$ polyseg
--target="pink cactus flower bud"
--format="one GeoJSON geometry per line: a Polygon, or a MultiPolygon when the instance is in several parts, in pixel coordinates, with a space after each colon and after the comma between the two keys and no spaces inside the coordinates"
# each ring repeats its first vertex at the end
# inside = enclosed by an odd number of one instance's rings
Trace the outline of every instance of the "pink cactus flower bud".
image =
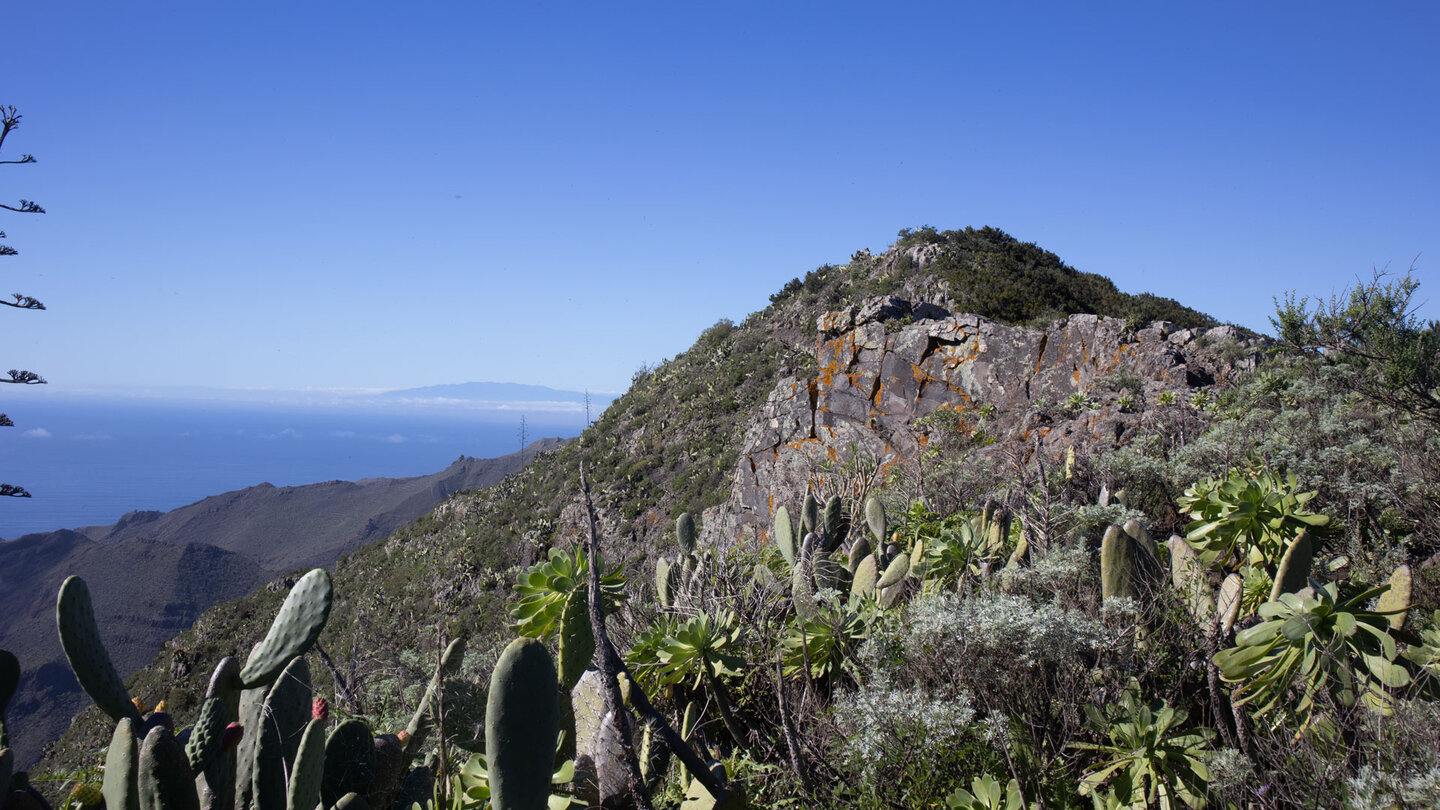
{"type": "Polygon", "coordinates": [[[312,702],[312,718],[317,720],[324,721],[328,720],[329,708],[328,701],[323,697],[315,697],[312,702]]]}
{"type": "Polygon", "coordinates": [[[243,735],[243,727],[237,722],[231,722],[227,726],[222,739],[222,746],[223,750],[232,750],[238,745],[243,735]]]}

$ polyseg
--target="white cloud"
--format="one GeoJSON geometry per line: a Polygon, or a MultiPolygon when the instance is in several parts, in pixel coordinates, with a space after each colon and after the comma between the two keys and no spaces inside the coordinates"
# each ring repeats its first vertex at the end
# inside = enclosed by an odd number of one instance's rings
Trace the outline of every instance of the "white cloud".
{"type": "Polygon", "coordinates": [[[403,443],[407,441],[407,438],[400,434],[396,433],[388,436],[383,440],[389,443],[403,443]]]}
{"type": "Polygon", "coordinates": [[[51,432],[42,427],[28,430],[23,432],[21,435],[29,438],[48,438],[52,437],[51,432]]]}

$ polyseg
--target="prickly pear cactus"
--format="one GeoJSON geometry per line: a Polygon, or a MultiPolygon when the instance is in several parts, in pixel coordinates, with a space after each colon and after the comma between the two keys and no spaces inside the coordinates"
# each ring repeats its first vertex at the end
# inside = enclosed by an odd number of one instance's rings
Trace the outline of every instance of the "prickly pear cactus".
{"type": "Polygon", "coordinates": [[[1166,542],[1169,552],[1173,587],[1184,601],[1196,622],[1203,626],[1208,625],[1216,613],[1216,604],[1204,567],[1195,551],[1182,537],[1175,535],[1166,542]]]}
{"type": "Polygon", "coordinates": [[[865,510],[867,525],[875,541],[876,548],[882,547],[887,540],[887,517],[883,506],[876,496],[871,495],[867,500],[865,510]]]}
{"type": "Polygon", "coordinates": [[[802,507],[801,530],[802,536],[818,532],[820,528],[820,505],[811,492],[807,491],[802,507]]]}
{"type": "Polygon", "coordinates": [[[351,793],[363,796],[369,792],[374,782],[375,767],[373,739],[369,728],[361,721],[352,719],[342,723],[330,732],[324,747],[324,763],[321,790],[322,801],[326,807],[333,807],[351,793]]]}
{"type": "Polygon", "coordinates": [[[1376,610],[1380,613],[1386,613],[1391,628],[1397,630],[1402,629],[1411,603],[1412,587],[1411,571],[1408,565],[1401,564],[1393,573],[1389,581],[1389,589],[1379,598],[1376,610]]]}
{"type": "Polygon", "coordinates": [[[558,687],[554,664],[544,645],[535,639],[521,638],[512,642],[502,654],[493,671],[486,715],[486,745],[493,810],[544,810],[548,803],[556,740],[559,734],[558,687]]]}
{"type": "Polygon", "coordinates": [[[676,524],[676,534],[678,543],[683,554],[690,555],[695,554],[697,539],[696,525],[693,516],[688,512],[684,512],[678,518],[676,524]]]}
{"type": "Polygon", "coordinates": [[[62,646],[72,669],[79,683],[99,708],[116,721],[128,717],[139,723],[141,718],[112,662],[100,638],[88,588],[83,579],[72,575],[63,582],[58,595],[56,611],[57,627],[62,646]]]}
{"type": "Polygon", "coordinates": [[[1292,541],[1279,562],[1270,596],[1271,601],[1278,600],[1283,593],[1295,593],[1308,586],[1314,552],[1313,541],[1308,531],[1302,530],[1292,541]]]}
{"type": "Polygon", "coordinates": [[[137,783],[140,810],[199,810],[199,803],[188,761],[182,747],[167,728],[158,726],[150,730],[139,750],[137,783]]]}
{"type": "Polygon", "coordinates": [[[324,776],[325,754],[325,722],[319,719],[312,719],[306,726],[297,750],[287,789],[286,810],[313,810],[322,802],[322,784],[324,776]]]}
{"type": "Polygon", "coordinates": [[[246,688],[269,686],[293,658],[304,655],[314,643],[326,624],[332,606],[333,590],[330,575],[324,569],[314,569],[301,578],[291,590],[265,637],[252,653],[240,673],[240,678],[246,688]]]}
{"type": "Polygon", "coordinates": [[[873,596],[876,591],[878,576],[877,563],[873,553],[864,557],[857,566],[852,581],[851,594],[858,597],[866,597],[873,596]]]}
{"type": "Polygon", "coordinates": [[[656,561],[655,578],[655,584],[657,599],[661,607],[671,607],[673,603],[673,583],[672,564],[667,558],[661,557],[656,561]]]}
{"type": "Polygon", "coordinates": [[[783,505],[777,508],[774,519],[774,535],[777,546],[788,565],[794,567],[796,559],[796,551],[794,534],[790,517],[786,509],[783,505]]]}
{"type": "Polygon", "coordinates": [[[843,525],[843,511],[841,499],[838,495],[832,495],[826,502],[824,506],[821,523],[822,527],[823,549],[826,553],[833,551],[840,542],[843,525]]]}
{"type": "Polygon", "coordinates": [[[137,780],[139,751],[137,740],[138,725],[132,718],[123,718],[117,722],[106,757],[102,790],[107,810],[139,810],[139,796],[137,780]]]}
{"type": "Polygon", "coordinates": [[[593,660],[596,645],[593,635],[587,601],[589,588],[583,585],[576,588],[567,599],[562,615],[559,649],[561,688],[567,692],[572,691],[593,660]]]}
{"type": "Polygon", "coordinates": [[[1234,626],[1239,617],[1243,599],[1243,579],[1238,573],[1232,573],[1226,577],[1219,590],[1216,602],[1216,608],[1221,618],[1221,633],[1228,633],[1234,626]]]}
{"type": "Polygon", "coordinates": [[[1135,597],[1136,559],[1134,541],[1117,525],[1111,524],[1103,535],[1100,554],[1101,560],[1102,599],[1135,597]]]}

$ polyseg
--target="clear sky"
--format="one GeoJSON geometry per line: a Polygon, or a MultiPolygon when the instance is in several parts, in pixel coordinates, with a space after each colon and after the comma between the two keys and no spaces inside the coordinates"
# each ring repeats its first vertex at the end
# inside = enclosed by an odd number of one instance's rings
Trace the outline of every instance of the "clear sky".
{"type": "Polygon", "coordinates": [[[0,214],[17,257],[0,259],[3,287],[45,300],[49,312],[0,312],[5,366],[37,370],[59,389],[128,384],[388,388],[488,379],[619,392],[639,366],[676,354],[718,318],[740,319],[792,277],[863,248],[884,249],[902,226],[997,226],[1129,291],[1154,291],[1243,326],[1267,330],[1272,297],[1289,289],[1328,296],[1379,266],[1416,267],[1424,296],[1440,293],[1440,7],[1434,3],[1222,2],[889,3],[153,2],[8,3],[0,15],[7,33],[0,99],[25,115],[0,158],[33,152],[39,164],[0,167],[0,200],[35,199],[48,215],[0,214]]]}

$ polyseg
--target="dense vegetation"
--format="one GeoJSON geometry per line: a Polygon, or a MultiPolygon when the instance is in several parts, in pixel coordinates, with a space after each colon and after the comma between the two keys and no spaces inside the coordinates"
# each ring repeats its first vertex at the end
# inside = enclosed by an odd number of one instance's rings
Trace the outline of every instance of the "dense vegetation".
{"type": "MultiPolygon", "coordinates": [[[[683,355],[636,375],[635,384],[582,438],[486,491],[454,498],[424,519],[337,565],[334,617],[318,640],[328,666],[314,673],[315,689],[378,730],[402,726],[447,639],[466,633],[472,652],[445,685],[444,738],[453,744],[436,801],[459,810],[479,810],[486,771],[463,751],[483,752],[488,674],[515,631],[554,643],[560,610],[585,591],[579,572],[589,519],[576,502],[582,463],[595,491],[605,558],[626,565],[612,576],[609,631],[636,684],[697,751],[724,762],[724,777],[756,807],[1434,806],[1440,797],[1436,567],[1440,437],[1417,382],[1435,371],[1435,325],[1416,320],[1408,304],[1413,285],[1363,285],[1351,301],[1313,311],[1294,301],[1280,310],[1284,350],[1240,384],[1184,400],[1120,405],[1147,408],[1146,433],[1120,450],[979,475],[956,487],[977,448],[975,441],[937,442],[923,460],[928,473],[878,490],[876,502],[789,503],[795,528],[762,545],[697,544],[683,517],[723,498],[744,421],[784,372],[807,372],[804,338],[819,310],[1009,262],[1009,273],[1044,273],[1079,311],[1133,312],[1188,323],[1183,307],[1128,298],[993,230],[903,235],[895,251],[810,273],[741,325],[717,324],[683,355]],[[923,267],[904,267],[910,248],[934,246],[923,267]],[[1364,330],[1343,328],[1357,314],[1368,314],[1364,330]],[[1326,336],[1359,334],[1369,342],[1342,343],[1326,336]],[[1397,386],[1416,395],[1385,399],[1397,386]]],[[[257,637],[281,600],[278,588],[211,613],[176,642],[169,674],[149,670],[129,685],[133,694],[167,698],[178,717],[194,717],[207,663],[257,637]]],[[[649,723],[645,780],[662,807],[702,792],[678,765],[662,766],[649,723]]],[[[1024,322],[1048,312],[997,292],[989,312],[1024,322]]],[[[101,735],[77,725],[63,758],[90,762],[101,735]]]]}

